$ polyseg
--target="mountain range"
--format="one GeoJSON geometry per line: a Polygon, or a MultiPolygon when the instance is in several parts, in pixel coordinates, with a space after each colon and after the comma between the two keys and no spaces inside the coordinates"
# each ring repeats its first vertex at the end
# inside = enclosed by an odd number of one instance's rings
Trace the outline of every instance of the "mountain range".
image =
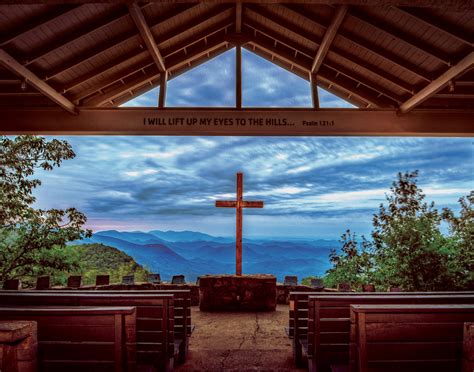
{"type": "MultiPolygon", "coordinates": [[[[217,237],[199,232],[189,231],[169,231],[153,230],[148,232],[138,231],[129,232],[125,231],[108,230],[94,233],[92,237],[83,240],[71,242],[71,245],[98,243],[117,248],[132,257],[137,262],[147,268],[152,272],[160,273],[162,280],[170,280],[173,275],[181,274],[185,275],[188,282],[194,282],[199,275],[231,273],[235,273],[235,239],[224,237],[217,237]]],[[[331,249],[340,247],[340,243],[333,240],[311,240],[258,238],[260,239],[243,239],[243,272],[249,274],[272,274],[277,276],[278,281],[283,281],[285,275],[297,275],[300,280],[304,277],[322,275],[330,266],[328,258],[331,249]]]]}

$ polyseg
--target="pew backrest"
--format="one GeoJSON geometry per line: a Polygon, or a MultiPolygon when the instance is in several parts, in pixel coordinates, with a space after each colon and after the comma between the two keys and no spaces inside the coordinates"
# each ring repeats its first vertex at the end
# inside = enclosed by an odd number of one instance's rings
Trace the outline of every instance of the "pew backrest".
{"type": "Polygon", "coordinates": [[[416,304],[414,305],[351,305],[351,336],[356,344],[350,350],[351,372],[366,372],[417,371],[460,371],[462,363],[463,331],[464,322],[474,321],[474,305],[424,305],[416,304]]]}
{"type": "Polygon", "coordinates": [[[321,295],[309,296],[308,301],[308,331],[307,335],[308,345],[308,357],[313,358],[318,370],[328,369],[330,365],[349,364],[350,336],[350,305],[375,304],[379,305],[384,304],[474,304],[474,295],[470,294],[460,295],[448,294],[436,295],[432,294],[414,295],[387,295],[361,294],[344,296],[321,295]]]}
{"type": "Polygon", "coordinates": [[[0,307],[0,320],[29,320],[37,322],[38,332],[38,360],[39,370],[47,372],[65,371],[69,372],[82,371],[96,371],[107,372],[136,371],[136,307],[123,306],[119,307],[56,307],[43,306],[11,307],[0,307]]]}
{"type": "Polygon", "coordinates": [[[43,306],[132,306],[137,308],[136,321],[136,330],[137,360],[139,364],[165,366],[174,356],[174,303],[172,294],[142,294],[126,293],[122,294],[110,293],[101,293],[70,291],[47,291],[43,292],[31,291],[20,291],[22,292],[8,293],[0,292],[0,306],[23,306],[28,305],[43,306]]]}

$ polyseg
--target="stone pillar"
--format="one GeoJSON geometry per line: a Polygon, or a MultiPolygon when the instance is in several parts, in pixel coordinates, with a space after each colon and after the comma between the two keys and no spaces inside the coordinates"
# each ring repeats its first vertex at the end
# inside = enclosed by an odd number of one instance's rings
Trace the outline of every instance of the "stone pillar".
{"type": "Polygon", "coordinates": [[[37,323],[33,321],[0,321],[0,371],[11,372],[37,372],[37,323]]]}

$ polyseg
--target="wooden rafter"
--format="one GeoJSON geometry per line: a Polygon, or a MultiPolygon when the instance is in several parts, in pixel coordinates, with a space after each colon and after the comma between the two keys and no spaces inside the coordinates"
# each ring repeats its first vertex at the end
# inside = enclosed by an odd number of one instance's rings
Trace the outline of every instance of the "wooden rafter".
{"type": "Polygon", "coordinates": [[[424,42],[420,39],[413,35],[410,35],[401,29],[390,25],[364,13],[361,9],[351,8],[347,15],[356,19],[378,30],[378,32],[382,32],[393,38],[398,40],[416,49],[448,66],[451,64],[451,57],[445,53],[424,42]]]}
{"type": "MultiPolygon", "coordinates": [[[[168,81],[173,79],[192,69],[225,52],[229,50],[231,44],[223,44],[222,46],[207,53],[208,59],[201,59],[197,61],[193,61],[190,65],[188,64],[178,69],[174,69],[173,71],[169,71],[168,81]]],[[[148,82],[137,88],[132,91],[133,95],[132,97],[128,94],[124,94],[112,100],[108,105],[104,103],[104,107],[118,106],[128,101],[133,97],[138,96],[147,92],[150,90],[159,86],[159,81],[154,82],[148,82]]]]}
{"type": "MultiPolygon", "coordinates": [[[[421,10],[411,7],[399,7],[395,9],[404,14],[409,16],[417,21],[421,22],[428,26],[446,34],[469,46],[474,47],[473,40],[470,40],[466,33],[456,29],[452,25],[447,25],[441,20],[428,15],[426,11],[421,10]]],[[[447,5],[450,2],[446,2],[447,5]]]]}
{"type": "MultiPolygon", "coordinates": [[[[427,82],[431,82],[431,78],[427,72],[411,62],[401,58],[397,55],[390,51],[380,47],[374,43],[364,39],[354,34],[345,31],[339,30],[338,37],[339,37],[356,46],[374,55],[375,55],[391,64],[396,65],[408,72],[427,82]]],[[[328,27],[319,22],[313,17],[302,10],[296,5],[284,4],[286,5],[277,5],[283,8],[292,15],[326,30],[328,27]]]]}
{"type": "MultiPolygon", "coordinates": [[[[132,79],[131,81],[111,90],[104,94],[99,95],[90,99],[86,100],[84,105],[94,107],[103,105],[109,101],[121,96],[125,92],[130,91],[143,85],[144,83],[153,81],[159,79],[160,74],[157,69],[152,69],[149,73],[132,79]]],[[[190,56],[185,57],[172,62],[168,65],[168,71],[171,71],[189,63],[196,59],[198,59],[227,42],[221,39],[216,39],[216,41],[210,42],[206,45],[204,45],[197,50],[190,56]]]]}
{"type": "MultiPolygon", "coordinates": [[[[371,93],[364,91],[365,86],[359,88],[358,82],[342,75],[329,73],[326,68],[321,70],[318,76],[318,79],[324,79],[332,84],[336,85],[346,91],[348,91],[352,94],[359,97],[363,101],[369,103],[374,107],[388,107],[393,106],[385,102],[379,97],[375,96],[371,93]]],[[[307,80],[308,78],[311,66],[311,62],[305,63],[295,59],[293,54],[289,54],[276,48],[273,43],[270,43],[256,36],[247,35],[249,42],[256,45],[256,46],[272,56],[277,58],[288,64],[297,66],[308,74],[306,78],[307,80]]]]}
{"type": "MultiPolygon", "coordinates": [[[[84,53],[65,62],[59,66],[53,68],[47,72],[45,79],[48,80],[65,73],[104,54],[112,52],[122,46],[140,39],[135,30],[124,33],[114,38],[108,39],[94,47],[84,53]]],[[[179,8],[175,10],[170,14],[168,14],[160,21],[154,24],[151,28],[155,27],[159,25],[164,25],[173,20],[174,17],[184,15],[189,12],[192,13],[195,8],[199,7],[199,5],[192,5],[183,10],[179,8]]],[[[127,18],[129,14],[127,11],[127,18]]]]}
{"type": "Polygon", "coordinates": [[[49,85],[43,81],[37,76],[28,69],[22,65],[10,55],[2,49],[0,49],[0,63],[9,70],[25,79],[28,83],[34,87],[44,95],[49,98],[56,103],[61,107],[71,113],[76,114],[77,110],[74,104],[55,90],[49,85]]]}
{"type": "Polygon", "coordinates": [[[236,33],[241,33],[242,25],[242,3],[240,0],[236,2],[236,24],[235,29],[236,33]]]}
{"type": "Polygon", "coordinates": [[[346,14],[349,6],[344,5],[340,5],[336,7],[332,20],[330,24],[327,28],[325,33],[323,39],[320,44],[313,62],[311,69],[311,73],[317,73],[325,58],[333,41],[346,14]]]}
{"type": "MultiPolygon", "coordinates": [[[[394,75],[390,74],[384,70],[355,55],[350,54],[343,50],[333,45],[328,53],[333,55],[338,59],[342,58],[348,61],[355,67],[361,68],[378,78],[380,78],[392,84],[402,90],[410,94],[414,94],[414,87],[394,75]]],[[[315,40],[314,35],[310,34],[305,30],[297,26],[297,24],[291,24],[283,19],[276,17],[272,17],[259,9],[251,8],[248,12],[256,14],[264,19],[266,23],[270,24],[278,28],[278,26],[283,28],[285,34],[291,34],[298,38],[304,39],[307,43],[313,43],[320,44],[315,40]]],[[[306,55],[311,55],[311,53],[307,51],[306,55]]]]}
{"type": "Polygon", "coordinates": [[[128,15],[127,9],[120,7],[108,13],[106,17],[89,21],[87,24],[82,25],[76,29],[58,36],[55,40],[48,43],[43,47],[35,51],[33,51],[24,59],[27,61],[24,66],[28,66],[46,57],[52,53],[93,33],[95,33],[126,18],[128,15]]]}
{"type": "MultiPolygon", "coordinates": [[[[452,0],[448,1],[444,0],[338,0],[337,3],[341,4],[361,6],[375,6],[379,7],[396,6],[429,7],[460,10],[473,8],[471,2],[463,0],[452,0]]],[[[110,0],[28,0],[28,3],[37,4],[48,4],[69,3],[110,3],[110,0]]],[[[336,2],[333,0],[293,0],[294,3],[302,3],[318,5],[331,5],[336,2]]],[[[213,3],[226,3],[233,2],[233,0],[212,0],[213,3]]],[[[210,0],[186,0],[192,3],[208,2],[210,0]]],[[[17,0],[3,0],[3,3],[8,4],[8,3],[17,4],[17,0]]],[[[166,0],[167,3],[180,3],[184,0],[166,0]]],[[[245,0],[249,3],[261,3],[263,0],[245,0]]],[[[115,0],[114,3],[128,3],[130,0],[115,0]]],[[[267,3],[280,3],[282,0],[268,0],[267,3]]],[[[165,1],[163,0],[152,0],[149,2],[162,3],[165,1]]]]}
{"type": "MultiPolygon", "coordinates": [[[[120,70],[106,79],[99,82],[90,88],[84,91],[81,91],[70,98],[74,101],[79,101],[117,82],[131,75],[148,67],[154,63],[151,60],[146,62],[138,62],[127,68],[127,73],[125,74],[120,70]]],[[[232,23],[230,22],[221,22],[212,28],[195,35],[191,38],[186,39],[176,46],[170,51],[164,50],[164,56],[165,60],[169,59],[176,54],[176,50],[181,50],[188,48],[204,39],[211,37],[215,34],[226,30],[232,23]]]]}
{"type": "Polygon", "coordinates": [[[136,3],[133,3],[128,5],[129,12],[140,34],[148,49],[160,72],[165,72],[166,68],[164,60],[156,44],[155,40],[153,36],[142,12],[140,8],[136,3]]]}
{"type": "Polygon", "coordinates": [[[8,44],[13,42],[24,35],[32,32],[36,30],[40,27],[46,25],[63,17],[66,17],[74,12],[80,5],[73,4],[75,5],[62,5],[57,7],[53,10],[49,10],[34,19],[30,20],[25,24],[18,28],[5,33],[5,36],[2,37],[0,41],[0,48],[8,44]]]}
{"type": "MultiPolygon", "coordinates": [[[[92,71],[77,78],[64,86],[62,90],[66,92],[111,70],[130,61],[131,59],[135,59],[147,53],[147,51],[142,51],[142,47],[137,47],[131,51],[97,68],[92,71]]],[[[200,27],[205,22],[211,21],[216,17],[222,16],[222,12],[216,13],[218,14],[211,13],[207,19],[199,19],[197,23],[187,24],[184,31],[180,27],[179,31],[168,34],[163,36],[162,40],[158,42],[158,47],[162,44],[169,43],[174,39],[182,39],[184,35],[200,27]]],[[[211,32],[218,31],[227,26],[228,26],[229,22],[225,23],[221,22],[211,28],[211,32]]],[[[180,44],[173,48],[175,53],[179,51],[190,44],[182,45],[180,44]]],[[[165,61],[171,54],[169,53],[164,53],[165,61]]],[[[206,33],[206,36],[212,33],[206,33]]]]}
{"type": "Polygon", "coordinates": [[[450,81],[463,73],[470,68],[474,66],[474,52],[470,52],[469,54],[455,65],[449,69],[436,79],[412,97],[400,105],[398,112],[402,114],[407,113],[412,110],[420,104],[428,99],[435,94],[440,90],[450,81]]]}
{"type": "MultiPolygon", "coordinates": [[[[348,78],[356,82],[357,88],[362,85],[375,92],[378,96],[382,95],[390,99],[384,103],[386,104],[378,103],[379,106],[393,106],[397,105],[403,101],[403,99],[380,85],[373,82],[367,82],[365,78],[355,72],[348,69],[342,66],[334,64],[333,62],[325,61],[323,64],[335,72],[337,75],[342,74],[348,78]]],[[[303,51],[297,47],[297,44],[283,41],[281,36],[277,36],[269,30],[263,33],[278,44],[284,45],[286,48],[290,48],[294,50],[300,58],[299,58],[302,63],[301,57],[304,56],[308,57],[307,52],[303,51]]],[[[288,63],[297,65],[296,58],[288,56],[286,58],[288,63]]],[[[250,25],[254,30],[260,31],[261,26],[250,25]]],[[[306,64],[300,64],[300,66],[304,66],[306,64]]],[[[311,73],[310,69],[307,73],[311,73]]],[[[245,24],[249,25],[247,21],[245,24]]]]}

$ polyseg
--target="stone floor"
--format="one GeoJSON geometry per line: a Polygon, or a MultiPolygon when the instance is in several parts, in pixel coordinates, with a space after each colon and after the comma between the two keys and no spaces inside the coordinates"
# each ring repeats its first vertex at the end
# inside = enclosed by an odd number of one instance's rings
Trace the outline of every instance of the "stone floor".
{"type": "Polygon", "coordinates": [[[175,371],[304,371],[293,366],[291,342],[284,330],[288,323],[288,306],[279,304],[275,312],[252,313],[222,312],[216,313],[200,312],[198,308],[192,307],[192,321],[196,328],[190,340],[190,351],[188,359],[184,365],[175,366],[175,371]]]}

